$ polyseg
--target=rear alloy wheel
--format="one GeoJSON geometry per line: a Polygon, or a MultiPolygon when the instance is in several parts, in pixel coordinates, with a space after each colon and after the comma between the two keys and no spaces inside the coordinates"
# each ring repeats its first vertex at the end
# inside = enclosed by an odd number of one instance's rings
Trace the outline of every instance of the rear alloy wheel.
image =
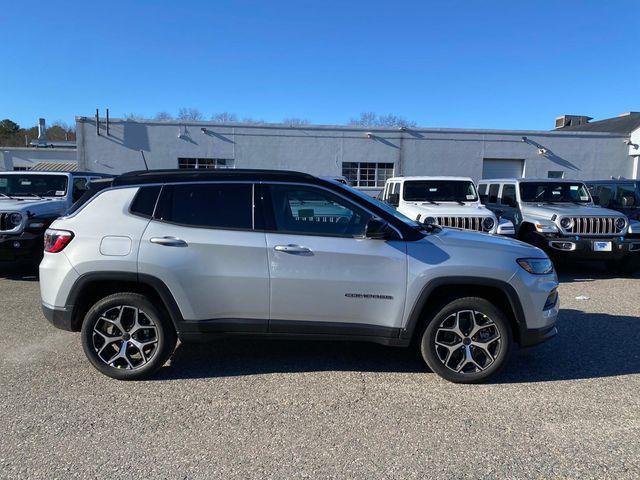
{"type": "Polygon", "coordinates": [[[82,342],[85,353],[93,365],[104,374],[117,379],[136,379],[148,376],[164,364],[174,349],[176,341],[175,331],[169,321],[142,295],[130,293],[113,294],[101,300],[92,307],[86,316],[82,328],[82,342]]]}
{"type": "Polygon", "coordinates": [[[510,349],[511,339],[511,330],[508,322],[503,313],[488,301],[481,298],[468,297],[454,300],[439,310],[425,329],[421,343],[421,352],[425,361],[434,372],[450,381],[460,383],[476,383],[484,380],[495,373],[502,367],[510,349]]]}

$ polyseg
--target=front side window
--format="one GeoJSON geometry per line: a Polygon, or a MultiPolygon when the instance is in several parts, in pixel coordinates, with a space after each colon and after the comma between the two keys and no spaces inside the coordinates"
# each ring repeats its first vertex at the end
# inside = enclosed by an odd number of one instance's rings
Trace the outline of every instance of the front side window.
{"type": "Polygon", "coordinates": [[[252,185],[248,184],[220,183],[209,183],[207,184],[193,184],[169,185],[164,187],[156,214],[156,219],[187,226],[228,229],[253,229],[253,202],[252,185]]]}
{"type": "Polygon", "coordinates": [[[353,187],[383,187],[387,179],[393,177],[394,171],[394,163],[360,162],[342,162],[342,174],[349,182],[353,187]]]}
{"type": "Polygon", "coordinates": [[[560,182],[524,182],[520,184],[520,196],[522,201],[527,202],[572,203],[589,203],[591,200],[587,187],[582,183],[560,182]]]}
{"type": "Polygon", "coordinates": [[[38,197],[63,197],[67,194],[68,177],[63,175],[0,175],[0,196],[25,197],[33,196],[38,197]]]}
{"type": "Polygon", "coordinates": [[[370,214],[340,197],[322,189],[309,186],[287,185],[270,185],[269,190],[271,207],[276,231],[283,232],[301,234],[351,237],[364,235],[366,225],[371,216],[370,214]]]}
{"type": "Polygon", "coordinates": [[[447,202],[458,202],[477,201],[478,199],[475,187],[473,183],[469,181],[429,180],[412,180],[404,182],[403,200],[408,201],[447,202]]]}
{"type": "Polygon", "coordinates": [[[638,201],[639,193],[636,184],[618,184],[616,192],[616,205],[625,208],[638,208],[638,201]]]}
{"type": "Polygon", "coordinates": [[[504,205],[511,206],[516,204],[516,194],[515,185],[511,184],[505,184],[503,187],[501,202],[504,205]]]}

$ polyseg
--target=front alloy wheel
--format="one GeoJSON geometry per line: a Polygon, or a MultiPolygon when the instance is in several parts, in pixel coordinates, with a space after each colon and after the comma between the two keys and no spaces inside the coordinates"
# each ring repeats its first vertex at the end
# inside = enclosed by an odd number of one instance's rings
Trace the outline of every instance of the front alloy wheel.
{"type": "Polygon", "coordinates": [[[508,321],[502,311],[486,300],[481,298],[468,297],[455,300],[440,309],[428,324],[423,333],[421,344],[421,353],[428,366],[436,373],[449,381],[463,383],[476,383],[484,380],[498,371],[504,363],[509,351],[511,340],[511,331],[508,321]]]}

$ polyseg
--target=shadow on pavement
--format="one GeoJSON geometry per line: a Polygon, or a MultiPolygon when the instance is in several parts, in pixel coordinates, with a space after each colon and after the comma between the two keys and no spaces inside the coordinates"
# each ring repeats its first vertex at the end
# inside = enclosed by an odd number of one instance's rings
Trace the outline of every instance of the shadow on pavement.
{"type": "Polygon", "coordinates": [[[583,282],[590,282],[596,280],[600,280],[626,278],[640,278],[640,272],[630,275],[622,274],[611,269],[604,262],[592,261],[585,261],[581,262],[574,262],[557,264],[556,269],[560,283],[583,282]]]}
{"type": "Polygon", "coordinates": [[[38,281],[38,267],[30,265],[28,266],[18,266],[11,264],[4,265],[0,264],[0,278],[11,280],[22,281],[38,281]]]}
{"type": "MultiPolygon", "coordinates": [[[[174,354],[170,367],[163,368],[153,380],[171,380],[191,378],[222,377],[258,374],[333,371],[393,372],[423,374],[429,371],[414,349],[399,349],[364,343],[226,339],[210,343],[180,345],[174,354]]],[[[493,383],[515,383],[597,378],[640,373],[640,351],[637,340],[640,330],[640,317],[585,313],[568,309],[561,312],[558,336],[546,343],[529,349],[515,349],[503,371],[493,378],[493,383]]]]}

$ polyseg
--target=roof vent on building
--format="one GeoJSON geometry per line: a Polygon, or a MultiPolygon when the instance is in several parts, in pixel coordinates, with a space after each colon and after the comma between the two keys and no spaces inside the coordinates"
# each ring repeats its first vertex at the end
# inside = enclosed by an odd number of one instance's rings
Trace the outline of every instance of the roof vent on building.
{"type": "Polygon", "coordinates": [[[555,124],[555,128],[561,128],[565,127],[581,125],[586,124],[592,119],[592,117],[580,115],[564,115],[556,117],[555,124]]]}

